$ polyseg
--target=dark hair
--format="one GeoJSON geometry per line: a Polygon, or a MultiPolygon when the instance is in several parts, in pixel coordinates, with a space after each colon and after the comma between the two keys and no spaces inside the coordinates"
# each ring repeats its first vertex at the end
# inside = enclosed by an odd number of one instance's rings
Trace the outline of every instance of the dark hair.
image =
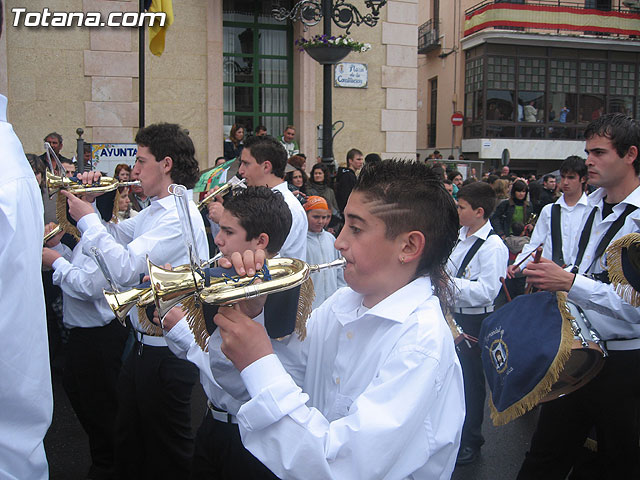
{"type": "Polygon", "coordinates": [[[486,219],[492,214],[495,208],[497,196],[495,190],[488,184],[484,182],[475,182],[460,188],[457,195],[459,200],[463,199],[468,202],[472,209],[483,208],[483,218],[486,219]]]}
{"type": "Polygon", "coordinates": [[[601,116],[595,120],[589,123],[584,133],[584,137],[588,140],[595,136],[607,137],[611,142],[619,157],[624,157],[628,152],[631,146],[635,146],[639,152],[634,161],[633,166],[636,174],[640,174],[640,125],[637,121],[630,117],[621,113],[610,113],[601,116]]]}
{"type": "Polygon", "coordinates": [[[226,158],[224,156],[220,156],[215,159],[214,164],[217,164],[218,161],[222,159],[223,160],[225,161],[221,163],[225,163],[226,162],[226,158]]]}
{"type": "Polygon", "coordinates": [[[185,131],[178,124],[160,123],[150,125],[139,130],[135,138],[136,145],[147,147],[158,163],[166,157],[171,157],[173,164],[170,174],[172,181],[189,189],[194,187],[199,177],[199,166],[195,156],[195,148],[191,139],[185,131]]]}
{"type": "Polygon", "coordinates": [[[363,155],[361,151],[355,148],[351,148],[347,153],[346,160],[347,158],[347,169],[349,166],[349,161],[354,159],[356,156],[357,155],[363,155]]]}
{"type": "Polygon", "coordinates": [[[487,179],[487,183],[490,185],[491,185],[501,178],[498,176],[494,174],[490,174],[487,179]]]}
{"type": "Polygon", "coordinates": [[[440,300],[442,309],[447,310],[451,297],[450,282],[445,267],[458,235],[458,217],[454,200],[427,165],[412,161],[390,160],[365,165],[357,181],[353,191],[361,193],[369,201],[377,200],[385,204],[375,215],[385,223],[387,238],[392,239],[402,233],[414,230],[420,231],[425,237],[425,247],[416,271],[416,276],[427,275],[431,277],[434,293],[440,300]]]}
{"type": "Polygon", "coordinates": [[[431,169],[431,173],[437,178],[442,181],[446,178],[445,175],[445,171],[444,169],[441,165],[437,164],[439,165],[434,165],[431,169]]]}
{"type": "Polygon", "coordinates": [[[128,165],[123,163],[116,165],[114,173],[114,178],[118,178],[119,173],[121,170],[125,170],[131,173],[132,168],[128,165]]]}
{"type": "Polygon", "coordinates": [[[298,154],[299,155],[292,155],[292,156],[288,158],[287,163],[293,167],[301,169],[302,167],[306,162],[306,158],[298,154]]]}
{"type": "Polygon", "coordinates": [[[462,173],[456,170],[454,170],[448,173],[448,179],[452,181],[458,176],[462,176],[462,173]]]}
{"type": "Polygon", "coordinates": [[[58,142],[62,144],[63,142],[62,136],[56,132],[52,132],[50,133],[44,137],[43,141],[46,142],[48,138],[53,137],[55,137],[58,141],[58,142]]]}
{"type": "Polygon", "coordinates": [[[302,191],[302,193],[306,193],[305,187],[306,187],[308,180],[308,178],[306,174],[302,169],[295,167],[294,166],[294,170],[286,173],[285,175],[285,179],[289,184],[293,186],[293,174],[296,172],[300,172],[302,176],[303,184],[301,188],[300,186],[300,191],[302,191]]]}
{"type": "Polygon", "coordinates": [[[279,178],[283,178],[285,169],[287,162],[287,153],[284,147],[280,141],[271,136],[257,136],[255,135],[248,138],[244,143],[244,148],[248,150],[255,159],[258,164],[263,164],[266,160],[270,162],[272,166],[272,174],[279,178]]]}
{"type": "Polygon", "coordinates": [[[574,173],[578,175],[579,179],[581,179],[588,176],[588,170],[585,161],[585,159],[579,156],[573,155],[566,158],[562,163],[560,169],[560,173],[563,174],[574,173]]]}
{"type": "Polygon", "coordinates": [[[452,181],[448,179],[444,179],[442,182],[444,183],[442,184],[449,185],[453,185],[453,182],[452,181]]]}
{"type": "Polygon", "coordinates": [[[511,224],[511,227],[512,235],[516,236],[520,236],[524,230],[524,224],[521,222],[515,222],[511,224]]]}
{"type": "Polygon", "coordinates": [[[255,130],[255,133],[257,133],[261,131],[265,131],[266,133],[267,129],[266,126],[262,125],[258,125],[255,130]]]}
{"type": "Polygon", "coordinates": [[[464,180],[462,185],[465,186],[467,185],[478,181],[477,179],[473,177],[470,177],[464,180]]]}
{"type": "Polygon", "coordinates": [[[37,155],[33,154],[26,154],[26,157],[34,173],[35,174],[40,173],[44,177],[46,171],[46,167],[44,162],[37,155]]]}
{"type": "Polygon", "coordinates": [[[292,217],[291,212],[280,192],[272,190],[264,186],[250,186],[225,201],[224,206],[225,210],[238,219],[241,227],[245,229],[247,242],[256,238],[262,233],[266,233],[269,237],[269,242],[266,248],[268,253],[274,255],[280,250],[288,235],[292,224],[292,217]]]}
{"type": "Polygon", "coordinates": [[[327,168],[324,164],[320,163],[317,163],[313,165],[309,179],[311,183],[317,183],[314,179],[314,171],[319,169],[320,170],[324,173],[324,179],[322,183],[321,184],[325,185],[329,185],[329,173],[327,168]]]}
{"type": "Polygon", "coordinates": [[[240,142],[236,140],[235,136],[238,130],[242,129],[244,131],[245,129],[243,125],[238,123],[234,124],[233,124],[230,130],[229,139],[233,145],[237,148],[240,142]]]}
{"type": "Polygon", "coordinates": [[[545,174],[543,178],[543,183],[546,183],[549,179],[553,178],[554,180],[556,179],[555,175],[551,174],[545,174]]]}
{"type": "Polygon", "coordinates": [[[365,163],[371,163],[378,162],[382,160],[379,154],[375,153],[370,153],[366,155],[364,159],[365,161],[365,163]]]}
{"type": "Polygon", "coordinates": [[[520,180],[516,180],[513,184],[511,188],[511,194],[510,194],[512,199],[515,200],[515,193],[518,192],[528,192],[528,186],[524,181],[520,180]]]}

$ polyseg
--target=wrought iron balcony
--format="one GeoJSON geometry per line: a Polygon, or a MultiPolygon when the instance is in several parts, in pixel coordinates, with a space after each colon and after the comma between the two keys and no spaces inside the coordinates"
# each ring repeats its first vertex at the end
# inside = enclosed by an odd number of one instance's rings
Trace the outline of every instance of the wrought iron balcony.
{"type": "Polygon", "coordinates": [[[418,54],[425,54],[440,47],[439,24],[439,19],[431,19],[419,27],[418,50],[418,54]]]}
{"type": "Polygon", "coordinates": [[[628,0],[619,5],[611,5],[615,2],[605,2],[598,0],[588,0],[581,3],[558,0],[537,0],[533,1],[517,0],[485,0],[465,10],[464,37],[482,30],[494,28],[534,32],[542,31],[569,32],[578,35],[606,35],[630,38],[640,37],[640,2],[636,5],[635,0],[628,0]]]}

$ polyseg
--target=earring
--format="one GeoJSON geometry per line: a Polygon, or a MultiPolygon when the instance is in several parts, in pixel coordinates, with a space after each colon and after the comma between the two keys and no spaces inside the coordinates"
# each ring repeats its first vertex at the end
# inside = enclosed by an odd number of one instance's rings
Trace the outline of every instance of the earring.
{"type": "Polygon", "coordinates": [[[403,264],[405,263],[405,258],[406,257],[402,256],[400,258],[400,263],[403,264]]]}

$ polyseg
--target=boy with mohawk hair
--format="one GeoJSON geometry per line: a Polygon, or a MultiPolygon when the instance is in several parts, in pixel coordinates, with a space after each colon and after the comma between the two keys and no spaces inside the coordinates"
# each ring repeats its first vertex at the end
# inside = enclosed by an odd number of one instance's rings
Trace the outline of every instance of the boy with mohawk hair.
{"type": "MultiPolygon", "coordinates": [[[[308,336],[303,342],[293,335],[281,341],[270,341],[262,326],[242,313],[239,306],[221,308],[214,318],[222,338],[221,350],[236,366],[251,398],[239,409],[238,420],[244,446],[281,478],[449,479],[454,467],[464,415],[464,401],[461,369],[455,353],[453,338],[441,311],[450,291],[444,267],[456,240],[458,221],[454,202],[424,164],[388,160],[364,167],[345,209],[345,226],[334,244],[347,261],[344,277],[350,288],[341,289],[312,313],[307,325],[308,336]]],[[[231,256],[235,268],[252,276],[265,260],[261,250],[231,256]]],[[[213,376],[218,374],[212,361],[213,376]]]]}

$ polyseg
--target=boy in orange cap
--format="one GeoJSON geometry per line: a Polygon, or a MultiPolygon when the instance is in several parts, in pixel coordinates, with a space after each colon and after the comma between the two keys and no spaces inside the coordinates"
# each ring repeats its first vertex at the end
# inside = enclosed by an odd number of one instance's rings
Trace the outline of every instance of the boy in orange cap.
{"type": "MultiPolygon", "coordinates": [[[[331,212],[325,199],[320,196],[309,196],[303,206],[306,212],[308,221],[307,244],[307,262],[311,264],[318,264],[330,262],[337,259],[341,256],[334,246],[335,237],[324,229],[331,219],[331,212]]],[[[343,275],[343,269],[329,269],[311,274],[315,292],[315,298],[312,305],[313,310],[319,306],[339,288],[346,286],[343,275]]]]}

